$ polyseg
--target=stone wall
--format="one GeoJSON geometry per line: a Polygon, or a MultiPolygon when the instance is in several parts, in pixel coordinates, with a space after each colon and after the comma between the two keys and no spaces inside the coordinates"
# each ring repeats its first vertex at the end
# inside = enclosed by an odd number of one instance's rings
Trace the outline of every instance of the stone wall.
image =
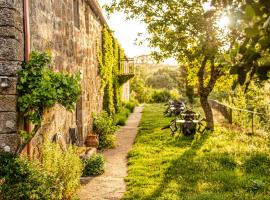
{"type": "MultiPolygon", "coordinates": [[[[30,31],[31,51],[37,50],[42,51],[48,50],[52,52],[53,60],[52,69],[57,72],[63,72],[73,74],[79,73],[81,77],[82,94],[77,103],[76,110],[72,112],[66,111],[62,106],[58,105],[51,109],[45,111],[43,124],[39,132],[32,142],[34,148],[32,154],[37,154],[45,136],[51,138],[56,134],[60,134],[68,141],[70,128],[77,128],[78,132],[80,145],[84,144],[86,136],[92,132],[93,117],[93,113],[98,113],[102,110],[103,92],[100,90],[101,82],[98,72],[98,58],[97,52],[101,45],[102,27],[106,23],[104,18],[101,13],[101,9],[98,5],[96,0],[29,0],[29,13],[30,31]]],[[[16,107],[16,94],[17,72],[24,58],[23,8],[23,0],[0,0],[0,80],[4,80],[8,79],[9,87],[5,88],[0,88],[0,148],[6,145],[11,146],[14,150],[18,142],[18,113],[16,107]]],[[[126,100],[129,95],[129,84],[124,85],[123,96],[126,100]]]]}
{"type": "Polygon", "coordinates": [[[23,37],[23,6],[21,0],[0,0],[0,150],[5,146],[9,146],[13,151],[16,147],[18,142],[17,125],[16,98],[17,71],[20,67],[23,60],[24,55],[23,42],[24,41],[23,37]],[[7,82],[7,87],[4,86],[7,82]]]}
{"type": "Polygon", "coordinates": [[[31,43],[31,50],[37,50],[41,51],[50,50],[52,53],[54,61],[52,68],[56,71],[61,71],[74,74],[80,72],[82,79],[81,85],[82,87],[82,95],[77,104],[77,110],[73,112],[66,111],[63,107],[58,105],[46,112],[44,124],[40,132],[52,136],[57,133],[63,135],[68,140],[69,129],[77,126],[80,138],[80,144],[83,145],[86,136],[92,131],[93,113],[99,113],[102,108],[102,101],[103,95],[100,91],[100,78],[98,74],[97,43],[101,43],[101,38],[102,24],[97,15],[92,10],[88,1],[82,0],[30,0],[30,21],[31,43]],[[78,10],[76,9],[78,5],[78,10]]]}

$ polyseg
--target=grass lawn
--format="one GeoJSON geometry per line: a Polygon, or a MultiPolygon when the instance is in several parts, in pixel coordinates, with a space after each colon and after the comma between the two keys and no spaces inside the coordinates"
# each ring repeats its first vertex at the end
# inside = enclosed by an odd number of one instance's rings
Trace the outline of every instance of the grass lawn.
{"type": "Polygon", "coordinates": [[[127,191],[123,199],[136,199],[155,200],[162,199],[166,200],[183,199],[210,200],[214,199],[219,200],[233,200],[237,199],[241,200],[270,199],[270,138],[269,134],[259,134],[249,135],[243,132],[222,128],[218,124],[214,133],[205,133],[204,135],[193,140],[182,136],[175,138],[170,135],[169,129],[165,130],[160,129],[169,123],[170,119],[163,117],[163,112],[165,108],[160,104],[145,105],[140,125],[140,130],[137,136],[133,149],[129,152],[128,161],[127,191]]]}

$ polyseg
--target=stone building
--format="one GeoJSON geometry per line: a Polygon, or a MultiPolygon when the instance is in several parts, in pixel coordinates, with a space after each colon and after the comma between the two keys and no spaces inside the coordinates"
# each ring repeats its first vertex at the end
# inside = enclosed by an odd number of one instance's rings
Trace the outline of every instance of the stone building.
{"type": "MultiPolygon", "coordinates": [[[[28,53],[34,50],[42,51],[49,50],[52,52],[54,62],[52,67],[56,71],[62,71],[70,73],[80,73],[82,78],[82,94],[77,104],[76,112],[67,112],[63,107],[58,105],[46,112],[44,122],[40,132],[50,135],[57,133],[63,134],[66,140],[68,140],[70,129],[77,127],[80,145],[83,145],[85,138],[92,130],[92,124],[93,120],[92,113],[99,113],[102,109],[102,103],[103,95],[100,91],[101,80],[98,74],[97,43],[101,43],[101,37],[102,29],[106,22],[103,16],[99,5],[96,0],[0,0],[0,149],[7,145],[14,149],[17,145],[19,138],[17,133],[19,128],[19,115],[16,108],[16,90],[17,72],[28,53]]],[[[129,99],[129,86],[128,83],[124,86],[123,97],[129,99]]],[[[37,143],[39,139],[35,139],[37,143]]]]}

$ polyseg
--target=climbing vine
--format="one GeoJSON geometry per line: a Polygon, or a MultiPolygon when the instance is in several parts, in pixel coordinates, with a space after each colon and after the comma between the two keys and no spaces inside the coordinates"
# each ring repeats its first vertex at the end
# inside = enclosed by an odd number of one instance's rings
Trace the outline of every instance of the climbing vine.
{"type": "Polygon", "coordinates": [[[111,115],[113,115],[120,110],[121,104],[121,89],[122,81],[120,84],[120,75],[124,67],[122,62],[121,62],[124,58],[124,51],[120,46],[118,42],[113,36],[110,30],[106,27],[104,27],[102,35],[102,49],[99,54],[99,72],[102,79],[102,89],[104,89],[103,105],[103,109],[111,115]]]}
{"type": "Polygon", "coordinates": [[[103,106],[104,110],[108,112],[112,116],[115,112],[113,98],[113,72],[114,58],[113,43],[113,39],[111,34],[107,28],[104,28],[102,35],[102,50],[100,54],[100,60],[99,58],[100,68],[100,74],[102,78],[102,88],[104,88],[103,106]]]}
{"type": "Polygon", "coordinates": [[[116,112],[120,112],[119,111],[121,107],[121,89],[119,83],[119,76],[118,78],[119,70],[119,61],[120,57],[119,53],[120,49],[120,46],[117,41],[115,37],[113,41],[114,45],[114,58],[113,79],[113,83],[114,99],[113,97],[114,103],[114,107],[116,112]]]}
{"type": "Polygon", "coordinates": [[[81,92],[79,79],[80,79],[79,75],[70,75],[62,73],[57,73],[50,69],[49,66],[51,63],[51,56],[49,52],[42,53],[34,51],[30,56],[30,61],[26,63],[23,63],[22,68],[19,72],[19,77],[17,89],[19,94],[18,101],[18,110],[22,113],[25,120],[35,125],[34,131],[30,133],[24,132],[26,131],[21,131],[21,135],[23,136],[24,142],[19,149],[22,150],[21,148],[28,143],[38,130],[40,126],[43,119],[43,114],[44,110],[53,107],[56,103],[63,105],[67,110],[71,110],[75,108],[75,104],[81,92]]]}

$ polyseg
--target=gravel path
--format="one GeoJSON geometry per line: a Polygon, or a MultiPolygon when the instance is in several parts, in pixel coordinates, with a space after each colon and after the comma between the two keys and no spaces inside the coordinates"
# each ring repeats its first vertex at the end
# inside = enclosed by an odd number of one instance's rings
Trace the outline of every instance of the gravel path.
{"type": "Polygon", "coordinates": [[[100,176],[90,178],[86,178],[83,180],[84,184],[78,194],[81,200],[116,200],[121,198],[126,190],[124,178],[127,174],[127,153],[131,148],[133,144],[135,138],[138,131],[138,127],[143,107],[136,107],[134,113],[131,114],[127,121],[126,126],[121,127],[117,132],[117,140],[118,146],[114,149],[106,150],[103,154],[105,157],[105,173],[100,176]]]}

